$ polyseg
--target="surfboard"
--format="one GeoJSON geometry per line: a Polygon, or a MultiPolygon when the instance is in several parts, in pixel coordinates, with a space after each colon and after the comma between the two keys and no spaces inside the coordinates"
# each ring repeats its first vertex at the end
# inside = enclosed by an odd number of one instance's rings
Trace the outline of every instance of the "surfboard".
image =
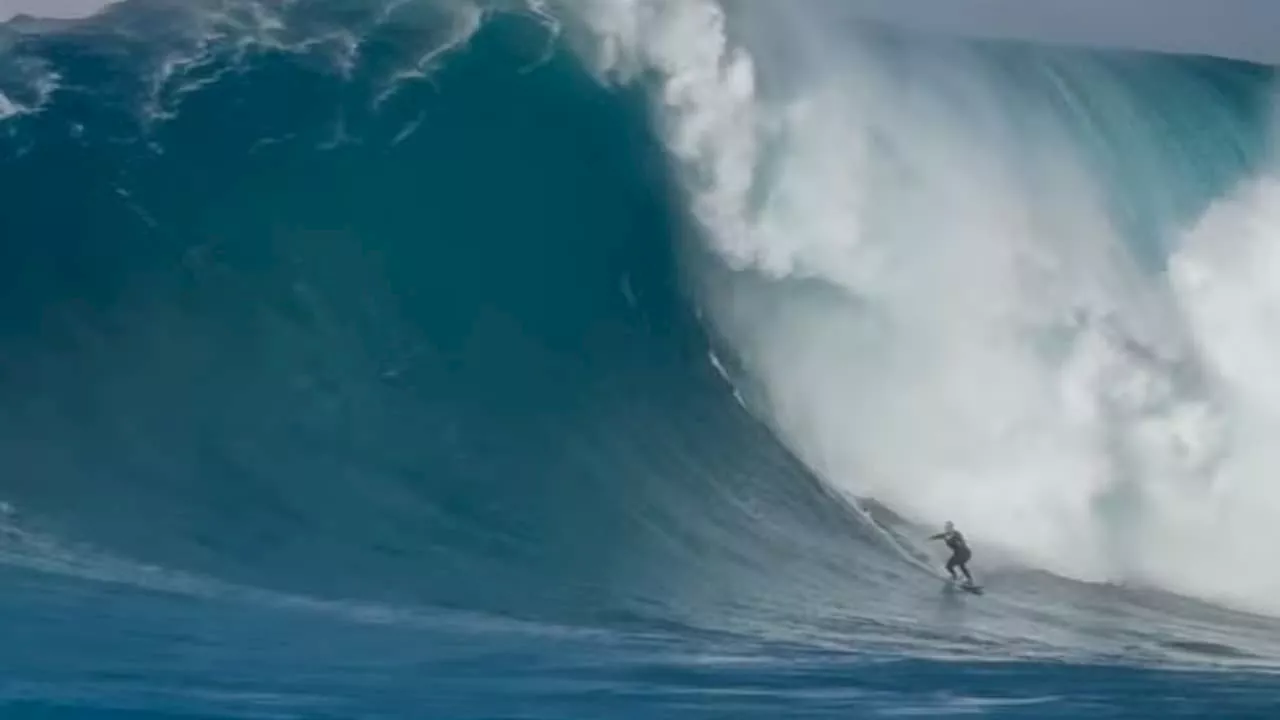
{"type": "Polygon", "coordinates": [[[945,578],[945,582],[950,586],[977,595],[982,595],[984,591],[982,585],[973,585],[953,580],[949,578],[945,578]]]}

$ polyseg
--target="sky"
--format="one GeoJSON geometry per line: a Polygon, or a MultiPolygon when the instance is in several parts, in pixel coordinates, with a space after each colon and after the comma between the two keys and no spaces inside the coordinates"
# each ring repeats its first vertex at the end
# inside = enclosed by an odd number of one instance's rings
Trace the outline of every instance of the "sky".
{"type": "MultiPolygon", "coordinates": [[[[750,2],[785,2],[828,6],[832,12],[868,15],[945,32],[982,36],[1010,37],[1105,46],[1213,54],[1280,65],[1280,0],[738,0],[750,2]]],[[[47,17],[79,17],[89,15],[111,0],[0,0],[0,22],[21,13],[47,17]]]]}
{"type": "Polygon", "coordinates": [[[25,14],[41,17],[64,18],[75,18],[87,16],[92,14],[104,6],[110,4],[110,0],[0,0],[0,21],[6,20],[18,14],[25,14]]]}
{"type": "Polygon", "coordinates": [[[1176,52],[1211,54],[1272,64],[1280,63],[1280,0],[789,0],[798,4],[809,2],[827,5],[831,11],[868,15],[950,33],[981,36],[1009,37],[1058,42],[1176,52]]]}

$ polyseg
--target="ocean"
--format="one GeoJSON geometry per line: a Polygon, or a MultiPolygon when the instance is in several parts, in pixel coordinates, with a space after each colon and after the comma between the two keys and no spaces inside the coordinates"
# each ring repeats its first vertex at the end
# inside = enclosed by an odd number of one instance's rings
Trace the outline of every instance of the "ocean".
{"type": "Polygon", "coordinates": [[[13,18],[0,26],[0,712],[4,718],[428,718],[1275,717],[1280,704],[1280,575],[1272,558],[1280,507],[1272,431],[1280,427],[1280,172],[1275,68],[1245,60],[947,35],[847,15],[819,4],[700,0],[124,0],[86,19],[13,18]],[[928,540],[949,519],[970,539],[981,596],[945,583],[945,549],[928,540]]]}

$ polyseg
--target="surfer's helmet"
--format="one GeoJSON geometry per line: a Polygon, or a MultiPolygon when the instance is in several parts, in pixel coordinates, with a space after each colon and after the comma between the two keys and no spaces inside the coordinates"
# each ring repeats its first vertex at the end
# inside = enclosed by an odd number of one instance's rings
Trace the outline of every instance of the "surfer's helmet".
{"type": "Polygon", "coordinates": [[[954,525],[951,521],[947,521],[944,526],[944,529],[948,532],[954,531],[954,525]]]}

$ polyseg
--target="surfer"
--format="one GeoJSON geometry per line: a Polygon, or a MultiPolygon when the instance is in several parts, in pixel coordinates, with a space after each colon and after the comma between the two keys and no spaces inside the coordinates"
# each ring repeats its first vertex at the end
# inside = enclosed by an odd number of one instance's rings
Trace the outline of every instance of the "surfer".
{"type": "Polygon", "coordinates": [[[962,571],[970,586],[974,585],[973,577],[966,566],[971,557],[971,552],[962,534],[955,529],[952,521],[946,521],[943,532],[932,536],[928,540],[935,540],[942,539],[951,551],[952,555],[945,566],[952,580],[957,580],[956,571],[957,567],[962,571]]]}

